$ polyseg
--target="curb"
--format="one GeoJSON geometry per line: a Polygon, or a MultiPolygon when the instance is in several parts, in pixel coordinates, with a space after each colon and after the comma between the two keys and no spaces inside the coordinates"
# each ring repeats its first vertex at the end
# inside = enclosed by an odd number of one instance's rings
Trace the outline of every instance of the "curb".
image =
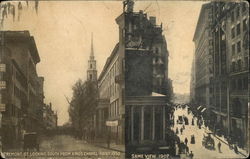
{"type": "MultiPolygon", "coordinates": [[[[225,144],[229,146],[227,142],[224,141],[218,137],[214,134],[212,134],[213,136],[225,144]]],[[[245,157],[249,157],[243,153],[239,151],[238,152],[245,157]]],[[[205,130],[206,130],[205,127],[201,127],[205,130]]]]}
{"type": "Polygon", "coordinates": [[[109,148],[105,146],[97,145],[94,146],[98,147],[110,150],[117,151],[123,153],[125,153],[125,151],[120,150],[113,148],[109,148]]]}

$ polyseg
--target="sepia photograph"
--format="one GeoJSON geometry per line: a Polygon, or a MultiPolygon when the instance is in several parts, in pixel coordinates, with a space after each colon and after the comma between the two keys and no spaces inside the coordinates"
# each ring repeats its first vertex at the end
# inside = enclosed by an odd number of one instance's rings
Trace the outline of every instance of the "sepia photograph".
{"type": "Polygon", "coordinates": [[[0,157],[8,159],[34,158],[41,159],[49,158],[86,159],[186,159],[247,158],[249,154],[250,117],[249,90],[249,2],[242,0],[223,1],[209,0],[83,0],[8,0],[0,2],[0,157]]]}

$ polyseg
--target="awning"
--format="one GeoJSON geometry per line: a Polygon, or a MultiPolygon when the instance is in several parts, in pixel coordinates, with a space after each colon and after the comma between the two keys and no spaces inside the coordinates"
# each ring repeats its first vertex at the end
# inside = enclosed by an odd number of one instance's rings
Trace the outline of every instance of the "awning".
{"type": "Polygon", "coordinates": [[[200,106],[196,109],[198,110],[203,106],[200,106]]]}
{"type": "Polygon", "coordinates": [[[110,127],[114,126],[118,126],[118,120],[114,120],[116,121],[106,121],[106,126],[110,126],[110,127]]]}
{"type": "Polygon", "coordinates": [[[200,111],[203,112],[207,109],[205,108],[204,108],[200,111]]]}

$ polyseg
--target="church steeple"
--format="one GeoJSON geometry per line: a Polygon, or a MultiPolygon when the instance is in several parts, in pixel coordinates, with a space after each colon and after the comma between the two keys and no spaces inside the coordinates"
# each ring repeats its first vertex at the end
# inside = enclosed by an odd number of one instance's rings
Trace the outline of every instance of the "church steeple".
{"type": "Polygon", "coordinates": [[[97,79],[97,74],[96,65],[96,61],[94,57],[94,53],[93,38],[93,33],[91,33],[91,44],[90,57],[88,61],[88,65],[87,76],[87,80],[96,81],[97,79]]]}
{"type": "Polygon", "coordinates": [[[91,33],[91,48],[90,59],[93,58],[94,60],[94,54],[93,41],[93,33],[91,33]]]}

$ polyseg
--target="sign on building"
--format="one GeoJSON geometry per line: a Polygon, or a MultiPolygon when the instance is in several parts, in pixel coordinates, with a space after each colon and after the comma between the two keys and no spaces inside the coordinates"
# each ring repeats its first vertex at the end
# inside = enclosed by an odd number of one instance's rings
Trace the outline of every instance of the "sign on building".
{"type": "Polygon", "coordinates": [[[4,112],[6,109],[5,108],[5,104],[0,103],[0,112],[4,112]]]}
{"type": "Polygon", "coordinates": [[[110,127],[114,126],[118,126],[118,120],[114,120],[116,121],[106,121],[106,126],[110,126],[110,127]]]}
{"type": "Polygon", "coordinates": [[[6,81],[0,81],[0,89],[5,89],[6,87],[6,81]]]}
{"type": "Polygon", "coordinates": [[[0,72],[6,72],[6,64],[0,64],[0,72]]]}

